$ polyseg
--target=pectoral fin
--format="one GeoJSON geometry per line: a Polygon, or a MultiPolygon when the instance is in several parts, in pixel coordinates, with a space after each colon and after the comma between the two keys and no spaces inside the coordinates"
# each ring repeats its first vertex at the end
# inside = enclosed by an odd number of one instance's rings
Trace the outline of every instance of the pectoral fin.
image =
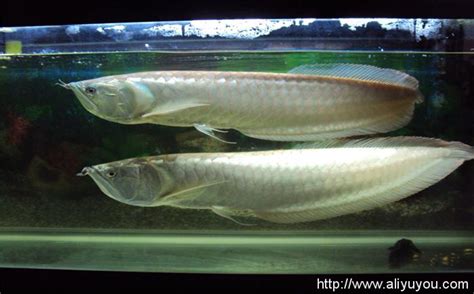
{"type": "Polygon", "coordinates": [[[178,207],[188,207],[192,206],[192,203],[205,192],[209,190],[212,187],[225,183],[227,181],[218,181],[220,182],[209,183],[177,191],[172,192],[164,197],[160,201],[160,205],[166,205],[178,207]]]}
{"type": "Polygon", "coordinates": [[[172,114],[177,112],[194,108],[198,107],[202,107],[209,106],[209,104],[196,102],[191,102],[189,103],[169,103],[162,105],[161,105],[155,109],[151,112],[142,115],[142,118],[148,118],[154,116],[167,115],[172,114]]]}

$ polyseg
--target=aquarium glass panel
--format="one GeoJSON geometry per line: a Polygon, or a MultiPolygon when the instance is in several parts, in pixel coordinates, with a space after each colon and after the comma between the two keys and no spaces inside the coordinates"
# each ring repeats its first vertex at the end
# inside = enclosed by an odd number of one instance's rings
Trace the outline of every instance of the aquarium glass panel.
{"type": "Polygon", "coordinates": [[[474,221],[474,161],[470,161],[474,142],[474,21],[433,19],[250,19],[230,20],[97,24],[36,27],[0,27],[0,267],[172,272],[231,273],[349,273],[474,271],[474,221]],[[89,176],[102,164],[137,158],[150,160],[119,163],[120,169],[101,170],[102,187],[89,176]],[[92,84],[73,84],[99,78],[92,84]]]}

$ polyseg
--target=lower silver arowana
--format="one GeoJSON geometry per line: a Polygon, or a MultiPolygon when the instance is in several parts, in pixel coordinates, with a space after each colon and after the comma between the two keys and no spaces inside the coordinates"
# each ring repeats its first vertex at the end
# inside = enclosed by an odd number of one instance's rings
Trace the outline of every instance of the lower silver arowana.
{"type": "Polygon", "coordinates": [[[426,188],[447,176],[465,161],[474,158],[473,147],[457,142],[446,142],[441,140],[416,137],[395,137],[347,141],[326,146],[311,146],[302,149],[250,152],[179,154],[130,159],[84,168],[82,175],[89,174],[105,194],[124,203],[142,206],[158,206],[165,205],[183,208],[200,209],[210,209],[223,217],[242,216],[252,216],[274,222],[289,223],[309,221],[328,218],[373,208],[404,198],[426,188]]]}

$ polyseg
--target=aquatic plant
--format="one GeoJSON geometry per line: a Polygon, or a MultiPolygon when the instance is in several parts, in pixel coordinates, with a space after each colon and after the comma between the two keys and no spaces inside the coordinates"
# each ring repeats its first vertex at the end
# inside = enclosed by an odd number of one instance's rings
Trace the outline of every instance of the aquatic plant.
{"type": "Polygon", "coordinates": [[[7,143],[14,145],[20,145],[24,141],[27,136],[32,125],[30,121],[24,117],[15,113],[9,110],[6,115],[7,125],[7,143]]]}
{"type": "Polygon", "coordinates": [[[24,112],[24,116],[29,120],[31,121],[35,121],[41,117],[46,116],[44,115],[49,115],[53,112],[50,105],[33,105],[27,107],[24,112]]]}

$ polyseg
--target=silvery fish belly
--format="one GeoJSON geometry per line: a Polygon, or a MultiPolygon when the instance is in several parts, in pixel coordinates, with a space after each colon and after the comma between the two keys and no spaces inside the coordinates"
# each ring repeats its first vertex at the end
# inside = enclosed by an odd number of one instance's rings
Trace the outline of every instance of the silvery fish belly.
{"type": "Polygon", "coordinates": [[[303,141],[387,132],[404,126],[411,120],[415,103],[423,100],[418,88],[418,80],[405,73],[390,69],[384,69],[366,65],[338,64],[334,65],[304,65],[285,73],[186,71],[163,71],[135,73],[101,78],[62,85],[68,89],[72,89],[84,107],[92,113],[102,118],[119,123],[130,124],[150,123],[172,126],[193,126],[201,132],[217,138],[214,132],[223,129],[235,129],[251,137],[270,140],[285,141],[303,141]]]}
{"type": "Polygon", "coordinates": [[[347,141],[318,146],[311,145],[299,149],[251,152],[179,154],[130,159],[84,168],[81,175],[90,175],[103,192],[114,199],[131,205],[148,206],[169,206],[194,209],[209,209],[224,217],[251,216],[274,222],[285,223],[304,222],[334,217],[369,209],[402,199],[430,186],[447,176],[465,161],[474,158],[473,147],[457,142],[448,142],[436,139],[416,137],[395,137],[347,141]]]}

